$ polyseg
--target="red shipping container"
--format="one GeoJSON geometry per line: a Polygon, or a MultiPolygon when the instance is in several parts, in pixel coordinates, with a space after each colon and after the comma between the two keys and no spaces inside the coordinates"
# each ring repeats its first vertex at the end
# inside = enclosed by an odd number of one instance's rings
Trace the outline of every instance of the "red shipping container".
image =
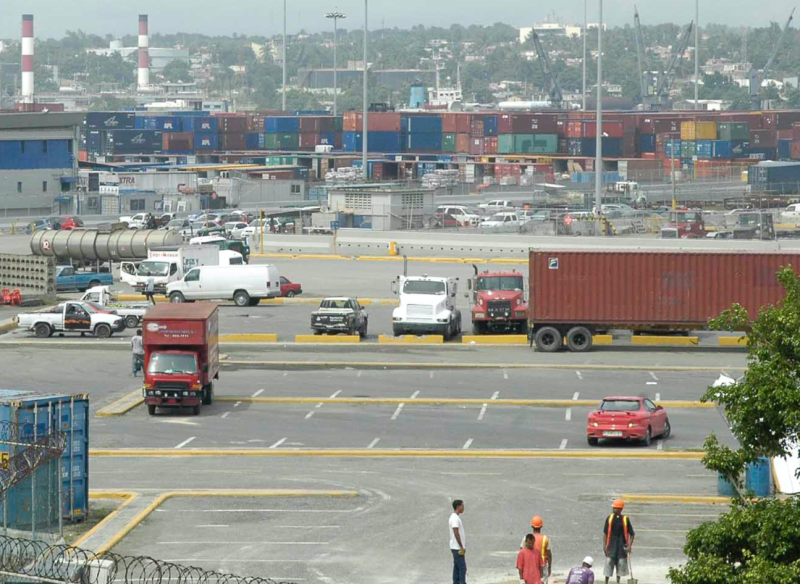
{"type": "Polygon", "coordinates": [[[246,119],[246,128],[248,132],[255,132],[264,133],[265,121],[266,116],[262,114],[250,114],[246,119]]]}
{"type": "MultiPolygon", "coordinates": [[[[369,131],[393,132],[400,132],[400,122],[401,114],[393,112],[368,112],[368,127],[369,131]]],[[[359,132],[363,131],[363,114],[360,112],[346,112],[343,117],[343,129],[347,132],[359,132]]]]}
{"type": "Polygon", "coordinates": [[[299,136],[299,148],[302,150],[314,150],[316,145],[319,144],[319,134],[309,133],[301,133],[299,136]]]}
{"type": "Polygon", "coordinates": [[[320,119],[315,116],[300,116],[299,119],[299,132],[309,134],[316,134],[321,131],[320,124],[320,119]]]}
{"type": "Polygon", "coordinates": [[[495,136],[491,136],[487,137],[484,137],[484,154],[497,154],[498,150],[498,138],[495,136]]]}
{"type": "Polygon", "coordinates": [[[671,132],[680,132],[680,125],[683,120],[677,117],[654,117],[654,132],[657,134],[671,132]]]}
{"type": "Polygon", "coordinates": [[[560,137],[558,138],[563,138],[567,137],[567,133],[568,121],[565,119],[559,119],[556,123],[556,134],[560,137]]]}
{"type": "Polygon", "coordinates": [[[651,160],[656,158],[656,153],[654,152],[644,152],[642,153],[641,154],[641,158],[651,160]]]}
{"type": "Polygon", "coordinates": [[[529,257],[530,321],[537,325],[566,323],[600,328],[676,326],[698,329],[706,328],[709,319],[715,317],[735,303],[742,305],[752,317],[756,317],[761,307],[771,303],[778,304],[786,294],[774,275],[781,266],[800,266],[800,253],[718,252],[686,252],[661,250],[653,252],[603,251],[574,251],[552,250],[531,252],[529,257]],[[629,296],[629,290],[636,290],[636,302],[619,300],[629,296]]]}
{"type": "Polygon", "coordinates": [[[778,144],[777,132],[773,130],[756,130],[750,132],[750,147],[757,148],[776,148],[778,144]]]}
{"type": "Polygon", "coordinates": [[[567,138],[583,138],[583,126],[584,122],[580,120],[571,120],[567,122],[566,134],[567,138]]]}
{"type": "Polygon", "coordinates": [[[791,158],[794,160],[800,160],[800,142],[794,141],[793,141],[791,145],[791,158]]]}
{"type": "Polygon", "coordinates": [[[794,128],[790,129],[778,130],[778,140],[792,140],[794,137],[794,128]]]}
{"type": "Polygon", "coordinates": [[[655,127],[654,118],[649,115],[647,116],[637,116],[637,127],[642,134],[655,134],[655,127]]]}
{"type": "MultiPolygon", "coordinates": [[[[623,138],[623,122],[619,121],[605,121],[604,119],[602,126],[602,132],[606,137],[615,138],[623,138]]],[[[592,138],[596,137],[597,129],[597,125],[596,121],[585,121],[583,124],[583,138],[592,138]]]]}
{"type": "Polygon", "coordinates": [[[557,133],[557,114],[512,114],[511,119],[511,133],[516,134],[553,134],[557,133]]]}
{"type": "Polygon", "coordinates": [[[460,134],[469,134],[471,126],[472,118],[472,114],[461,113],[459,114],[454,114],[456,117],[456,132],[460,134]]]}
{"type": "Polygon", "coordinates": [[[247,117],[243,114],[226,114],[217,116],[219,119],[219,133],[243,133],[247,131],[247,117]]]}
{"type": "Polygon", "coordinates": [[[458,133],[456,139],[456,152],[463,153],[470,153],[470,149],[471,135],[464,133],[458,133]]]}
{"type": "Polygon", "coordinates": [[[172,150],[189,151],[193,150],[193,134],[186,132],[175,133],[171,132],[164,132],[162,138],[162,146],[163,150],[172,150]]]}
{"type": "Polygon", "coordinates": [[[220,134],[220,147],[224,150],[246,150],[246,143],[245,132],[237,133],[227,132],[229,133],[220,134]]]}
{"type": "Polygon", "coordinates": [[[361,113],[356,111],[348,111],[343,114],[343,131],[348,132],[353,132],[362,131],[363,127],[363,117],[361,113]]]}
{"type": "Polygon", "coordinates": [[[484,137],[484,123],[482,118],[473,118],[471,125],[470,132],[471,136],[476,137],[484,137]]]}
{"type": "Polygon", "coordinates": [[[88,160],[88,151],[84,150],[79,150],[79,153],[78,160],[83,162],[87,162],[88,160]]]}
{"type": "Polygon", "coordinates": [[[790,129],[795,122],[800,122],[800,112],[794,111],[780,111],[775,114],[775,129],[779,131],[790,129]]]}
{"type": "Polygon", "coordinates": [[[513,133],[512,128],[511,114],[506,113],[498,115],[498,134],[509,134],[513,133]]]}
{"type": "Polygon", "coordinates": [[[452,113],[445,113],[441,115],[442,121],[442,133],[458,133],[457,124],[457,120],[458,114],[452,113]]]}
{"type": "Polygon", "coordinates": [[[484,155],[484,141],[483,137],[471,137],[470,140],[469,153],[473,155],[484,155]]]}

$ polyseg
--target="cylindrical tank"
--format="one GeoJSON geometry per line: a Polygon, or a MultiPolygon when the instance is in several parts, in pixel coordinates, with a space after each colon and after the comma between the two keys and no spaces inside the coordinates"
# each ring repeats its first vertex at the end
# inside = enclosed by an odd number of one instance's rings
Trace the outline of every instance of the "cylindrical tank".
{"type": "Polygon", "coordinates": [[[91,229],[76,229],[65,231],[48,230],[35,232],[31,238],[30,247],[34,255],[55,257],[61,260],[96,261],[118,261],[147,259],[149,248],[168,246],[178,246],[183,244],[183,238],[177,230],[118,230],[109,233],[91,229]]]}

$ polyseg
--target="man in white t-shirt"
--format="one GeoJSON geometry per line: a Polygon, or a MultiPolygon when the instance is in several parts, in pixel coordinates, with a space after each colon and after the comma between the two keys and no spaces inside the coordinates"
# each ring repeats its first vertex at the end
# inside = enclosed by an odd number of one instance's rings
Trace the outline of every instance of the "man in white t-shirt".
{"type": "Polygon", "coordinates": [[[466,584],[466,573],[467,569],[465,557],[466,549],[466,541],[463,523],[460,516],[464,511],[465,508],[463,500],[457,499],[452,502],[453,512],[449,519],[449,532],[450,548],[453,558],[453,584],[466,584]]]}

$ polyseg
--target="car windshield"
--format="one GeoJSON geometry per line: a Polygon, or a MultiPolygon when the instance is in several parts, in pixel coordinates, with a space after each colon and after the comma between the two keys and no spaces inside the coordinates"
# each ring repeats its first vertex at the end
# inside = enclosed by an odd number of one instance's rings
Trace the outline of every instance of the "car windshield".
{"type": "Polygon", "coordinates": [[[138,276],[166,276],[168,273],[170,264],[167,262],[144,261],[139,265],[138,272],[138,276]]]}
{"type": "Polygon", "coordinates": [[[602,411],[638,411],[640,407],[640,402],[633,400],[603,400],[599,409],[602,411]]]}
{"type": "Polygon", "coordinates": [[[153,374],[192,374],[197,372],[196,360],[195,355],[181,354],[156,353],[151,356],[148,369],[148,373],[153,374]]]}
{"type": "Polygon", "coordinates": [[[485,291],[492,290],[514,291],[523,290],[523,278],[520,276],[497,276],[495,277],[479,277],[477,284],[477,290],[485,291]]]}
{"type": "Polygon", "coordinates": [[[206,223],[201,221],[197,221],[199,222],[196,222],[191,225],[192,229],[197,230],[198,230],[202,229],[206,227],[206,223]]]}
{"type": "Polygon", "coordinates": [[[108,309],[99,304],[95,302],[89,301],[84,301],[84,306],[88,312],[96,313],[100,313],[108,311],[108,309]]]}
{"type": "Polygon", "coordinates": [[[443,295],[446,291],[445,284],[439,281],[409,280],[404,283],[403,289],[403,293],[410,294],[426,294],[443,295]]]}
{"type": "Polygon", "coordinates": [[[182,227],[184,223],[184,220],[180,219],[172,219],[168,224],[169,227],[182,227]]]}

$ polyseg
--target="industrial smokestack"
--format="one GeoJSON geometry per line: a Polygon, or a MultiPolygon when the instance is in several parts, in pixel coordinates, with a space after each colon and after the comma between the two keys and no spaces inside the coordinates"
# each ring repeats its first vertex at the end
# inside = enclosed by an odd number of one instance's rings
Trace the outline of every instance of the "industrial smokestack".
{"type": "Polygon", "coordinates": [[[34,82],[33,64],[34,48],[33,15],[22,15],[22,31],[21,50],[22,72],[21,85],[22,87],[21,94],[23,102],[33,102],[34,82]]]}
{"type": "Polygon", "coordinates": [[[149,54],[148,15],[139,15],[138,46],[138,89],[144,89],[150,85],[149,76],[149,54]]]}

